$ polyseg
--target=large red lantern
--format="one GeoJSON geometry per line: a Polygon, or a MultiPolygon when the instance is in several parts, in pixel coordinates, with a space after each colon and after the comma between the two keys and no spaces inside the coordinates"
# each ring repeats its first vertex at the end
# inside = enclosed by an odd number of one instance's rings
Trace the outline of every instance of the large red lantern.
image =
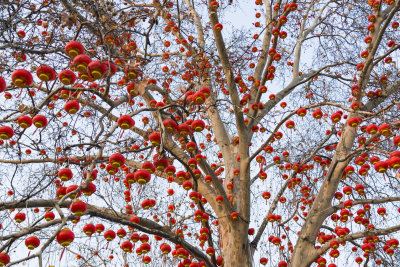
{"type": "Polygon", "coordinates": [[[30,72],[24,69],[18,69],[14,71],[11,76],[13,83],[18,87],[24,88],[25,87],[29,87],[33,82],[33,78],[30,72]]]}
{"type": "Polygon", "coordinates": [[[69,85],[73,84],[76,80],[76,76],[75,73],[69,70],[64,70],[60,72],[58,76],[60,81],[65,85],[69,85]]]}
{"type": "Polygon", "coordinates": [[[4,126],[0,127],[0,139],[5,140],[6,140],[12,137],[14,133],[14,132],[11,127],[7,126],[4,126]]]}
{"type": "Polygon", "coordinates": [[[65,49],[66,54],[72,58],[73,58],[79,55],[84,53],[84,47],[80,42],[74,41],[72,41],[66,44],[65,49]]]}
{"type": "Polygon", "coordinates": [[[64,247],[69,246],[72,241],[74,240],[75,236],[73,232],[67,228],[64,228],[58,233],[56,239],[59,244],[64,247]]]}
{"type": "Polygon", "coordinates": [[[48,81],[52,81],[56,79],[57,77],[57,75],[55,71],[50,67],[45,65],[42,65],[37,68],[36,73],[38,77],[41,81],[47,82],[48,81]]]}
{"type": "Polygon", "coordinates": [[[25,244],[29,250],[32,250],[36,248],[40,245],[40,240],[35,236],[30,236],[32,237],[28,237],[25,241],[25,244]]]}
{"type": "Polygon", "coordinates": [[[155,132],[154,132],[149,135],[149,139],[153,146],[157,146],[160,145],[161,141],[161,137],[159,133],[155,132]]]}
{"type": "Polygon", "coordinates": [[[124,252],[130,252],[128,253],[132,252],[133,246],[133,244],[129,241],[126,241],[122,242],[122,243],[120,247],[124,252]]]}

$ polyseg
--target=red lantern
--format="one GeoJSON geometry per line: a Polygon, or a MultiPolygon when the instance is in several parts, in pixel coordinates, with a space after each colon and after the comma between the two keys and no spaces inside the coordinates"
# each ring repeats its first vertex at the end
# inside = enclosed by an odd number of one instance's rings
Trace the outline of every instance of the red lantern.
{"type": "Polygon", "coordinates": [[[69,85],[73,84],[76,80],[76,76],[75,73],[69,70],[64,70],[60,72],[58,76],[60,81],[65,85],[69,85]]]}
{"type": "Polygon", "coordinates": [[[105,74],[108,68],[106,67],[108,67],[105,63],[98,61],[93,61],[89,63],[87,67],[88,72],[94,80],[96,80],[102,78],[105,74]]]}
{"type": "Polygon", "coordinates": [[[73,175],[72,171],[68,168],[64,168],[60,170],[59,169],[58,176],[62,181],[67,181],[71,179],[72,179],[73,175]]]}
{"type": "Polygon", "coordinates": [[[26,217],[27,216],[23,213],[17,213],[14,217],[14,218],[17,223],[21,223],[21,222],[25,221],[26,217]]]}
{"type": "Polygon", "coordinates": [[[137,180],[135,181],[142,185],[147,183],[149,182],[151,178],[151,173],[146,170],[143,169],[136,171],[134,175],[134,179],[137,180]]]}
{"type": "Polygon", "coordinates": [[[122,242],[122,243],[120,247],[124,252],[132,252],[133,246],[133,244],[129,241],[126,241],[122,242]]]}
{"type": "Polygon", "coordinates": [[[34,125],[38,128],[42,128],[46,126],[47,124],[47,118],[45,116],[41,115],[37,115],[35,116],[34,116],[32,120],[34,125]]]}
{"type": "Polygon", "coordinates": [[[55,217],[54,213],[50,211],[48,212],[46,212],[44,216],[44,218],[47,220],[45,221],[50,221],[54,219],[55,217]]]}
{"type": "Polygon", "coordinates": [[[134,120],[129,116],[128,115],[124,115],[120,117],[117,122],[120,128],[124,129],[124,130],[132,128],[135,124],[134,120]]]}
{"type": "Polygon", "coordinates": [[[155,132],[154,132],[149,135],[149,139],[153,146],[157,146],[160,145],[161,141],[161,137],[159,133],[155,132]]]}
{"type": "Polygon", "coordinates": [[[88,64],[92,61],[90,57],[86,55],[82,54],[76,56],[73,61],[72,64],[74,68],[74,70],[78,71],[80,73],[85,73],[87,72],[87,68],[88,64]]]}
{"type": "Polygon", "coordinates": [[[191,128],[196,132],[200,132],[205,128],[205,124],[204,121],[200,120],[194,120],[191,124],[191,128]]]}
{"type": "Polygon", "coordinates": [[[77,200],[73,202],[70,207],[71,212],[76,216],[82,216],[83,214],[87,209],[87,204],[84,202],[80,200],[77,200]]]}
{"type": "Polygon", "coordinates": [[[36,73],[38,77],[41,81],[47,82],[48,81],[52,81],[56,79],[57,77],[57,75],[55,71],[50,67],[45,65],[42,65],[37,68],[36,73]]]}
{"type": "Polygon", "coordinates": [[[32,237],[28,237],[25,241],[25,244],[29,250],[32,250],[36,248],[40,245],[40,240],[35,236],[30,236],[32,237]]]}
{"type": "Polygon", "coordinates": [[[66,104],[64,105],[64,109],[67,113],[72,114],[74,114],[79,111],[80,107],[79,102],[78,100],[73,100],[66,102],[66,104]]]}
{"type": "Polygon", "coordinates": [[[108,242],[113,240],[114,238],[115,240],[116,234],[113,230],[108,230],[104,233],[104,237],[108,242]]]}
{"type": "Polygon", "coordinates": [[[8,264],[10,262],[10,258],[8,254],[5,252],[1,252],[0,255],[0,266],[4,266],[8,264]]]}
{"type": "Polygon", "coordinates": [[[33,78],[30,72],[24,69],[18,69],[14,71],[11,76],[13,83],[18,87],[24,88],[25,87],[29,87],[33,82],[33,78]]]}
{"type": "Polygon", "coordinates": [[[10,138],[14,135],[14,132],[11,127],[7,126],[4,126],[0,127],[0,139],[4,140],[8,140],[10,138]]]}
{"type": "Polygon", "coordinates": [[[3,77],[0,76],[0,93],[4,92],[6,88],[6,83],[3,77]]]}
{"type": "Polygon", "coordinates": [[[118,153],[115,153],[109,157],[109,162],[114,168],[118,168],[122,166],[125,162],[125,158],[122,154],[118,153]]]}
{"type": "Polygon", "coordinates": [[[56,239],[59,244],[64,247],[69,246],[72,241],[74,240],[75,236],[73,232],[67,228],[64,228],[58,233],[56,239]]]}
{"type": "Polygon", "coordinates": [[[84,53],[84,47],[80,42],[74,41],[72,41],[66,44],[65,49],[66,54],[72,58],[73,58],[79,55],[84,53]]]}
{"type": "Polygon", "coordinates": [[[83,227],[83,231],[87,236],[91,236],[96,230],[96,228],[93,224],[89,223],[91,224],[87,224],[83,227]]]}

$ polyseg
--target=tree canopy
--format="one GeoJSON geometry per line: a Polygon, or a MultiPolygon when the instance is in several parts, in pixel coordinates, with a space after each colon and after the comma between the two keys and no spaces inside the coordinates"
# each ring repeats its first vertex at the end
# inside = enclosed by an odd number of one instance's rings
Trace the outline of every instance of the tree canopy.
{"type": "Polygon", "coordinates": [[[400,262],[398,251],[400,199],[400,134],[400,75],[397,63],[400,48],[399,19],[400,0],[368,1],[307,0],[302,2],[274,0],[237,1],[159,0],[147,1],[117,0],[9,0],[0,7],[0,266],[27,264],[38,266],[239,266],[394,266],[400,262]]]}

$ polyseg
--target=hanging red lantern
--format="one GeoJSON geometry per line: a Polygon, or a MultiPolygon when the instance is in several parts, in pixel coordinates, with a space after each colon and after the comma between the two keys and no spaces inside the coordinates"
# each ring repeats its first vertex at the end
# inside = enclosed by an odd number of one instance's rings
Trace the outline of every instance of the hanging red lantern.
{"type": "Polygon", "coordinates": [[[7,126],[4,126],[0,127],[0,139],[5,140],[7,140],[11,138],[14,134],[14,132],[11,127],[7,126]]]}
{"type": "Polygon", "coordinates": [[[80,200],[77,200],[73,202],[70,207],[71,212],[76,216],[81,216],[86,212],[87,208],[87,204],[84,202],[80,200]]]}
{"type": "Polygon", "coordinates": [[[32,124],[32,118],[28,116],[24,115],[18,118],[17,122],[21,128],[29,128],[32,124]]]}
{"type": "Polygon", "coordinates": [[[80,105],[78,100],[72,100],[67,102],[66,102],[64,106],[64,110],[68,113],[70,114],[74,114],[78,112],[80,108],[80,105]]]}
{"type": "Polygon", "coordinates": [[[34,125],[38,128],[42,128],[46,126],[47,126],[47,118],[45,116],[41,115],[37,115],[35,116],[34,116],[32,120],[34,125]]]}
{"type": "Polygon", "coordinates": [[[114,153],[116,154],[112,154],[109,158],[109,162],[114,168],[118,168],[125,164],[125,158],[122,154],[118,153],[114,153]]]}
{"type": "Polygon", "coordinates": [[[124,252],[130,252],[128,253],[132,252],[133,246],[133,244],[129,241],[126,241],[122,242],[122,243],[120,247],[124,252]]]}
{"type": "Polygon", "coordinates": [[[142,185],[147,183],[149,182],[151,178],[151,173],[146,170],[143,169],[136,171],[134,175],[134,179],[137,180],[135,181],[142,185]]]}
{"type": "Polygon", "coordinates": [[[24,69],[18,69],[14,71],[11,76],[13,82],[16,86],[21,88],[28,87],[33,83],[33,78],[30,72],[24,69]]]}
{"type": "Polygon", "coordinates": [[[120,128],[124,129],[124,130],[132,128],[135,124],[134,120],[130,116],[126,115],[124,115],[120,117],[117,122],[120,128]]]}
{"type": "Polygon", "coordinates": [[[84,53],[84,47],[80,42],[74,41],[70,41],[72,42],[67,43],[65,47],[65,50],[66,54],[72,58],[73,58],[79,55],[84,53]]]}
{"type": "Polygon", "coordinates": [[[10,258],[9,255],[5,252],[1,252],[0,255],[0,266],[5,266],[10,262],[10,258]]]}
{"type": "Polygon", "coordinates": [[[29,250],[32,250],[36,248],[40,245],[40,241],[36,236],[32,236],[27,238],[26,237],[25,244],[29,250]]]}
{"type": "Polygon", "coordinates": [[[104,238],[109,242],[113,240],[114,238],[115,240],[116,234],[113,230],[106,230],[108,231],[104,232],[104,238]]]}
{"type": "Polygon", "coordinates": [[[87,68],[88,64],[92,61],[90,57],[86,55],[82,54],[76,56],[72,62],[73,69],[79,72],[80,73],[85,73],[87,72],[87,68]]]}
{"type": "Polygon", "coordinates": [[[46,65],[42,65],[38,67],[36,71],[36,74],[40,80],[46,82],[55,80],[57,77],[57,75],[55,71],[50,67],[46,65]]]}
{"type": "Polygon", "coordinates": [[[75,236],[73,232],[67,228],[64,228],[58,233],[56,239],[59,244],[64,247],[69,246],[72,241],[74,240],[75,236]]]}
{"type": "Polygon", "coordinates": [[[161,142],[161,136],[158,132],[154,132],[149,135],[149,139],[153,146],[159,146],[161,142]]]}
{"type": "Polygon", "coordinates": [[[4,92],[6,88],[6,83],[3,77],[0,76],[0,93],[4,92]]]}
{"type": "Polygon", "coordinates": [[[60,81],[65,85],[69,85],[73,84],[76,80],[77,79],[75,73],[69,70],[64,70],[60,72],[58,76],[60,81]]]}
{"type": "Polygon", "coordinates": [[[58,176],[62,181],[70,181],[68,180],[72,179],[73,175],[72,171],[68,168],[64,168],[60,170],[59,169],[58,176]]]}
{"type": "Polygon", "coordinates": [[[25,213],[17,213],[14,217],[14,218],[17,223],[21,223],[21,222],[25,221],[26,217],[25,213]]]}
{"type": "Polygon", "coordinates": [[[53,212],[49,211],[50,212],[46,212],[44,216],[44,218],[47,220],[45,221],[50,221],[54,220],[55,216],[53,212]]]}
{"type": "Polygon", "coordinates": [[[97,61],[93,61],[89,63],[87,67],[88,72],[94,80],[96,80],[102,78],[105,74],[108,68],[108,66],[103,62],[97,61]]]}
{"type": "Polygon", "coordinates": [[[88,236],[90,236],[96,231],[96,227],[93,224],[89,223],[90,224],[86,224],[83,228],[83,232],[88,236]]]}

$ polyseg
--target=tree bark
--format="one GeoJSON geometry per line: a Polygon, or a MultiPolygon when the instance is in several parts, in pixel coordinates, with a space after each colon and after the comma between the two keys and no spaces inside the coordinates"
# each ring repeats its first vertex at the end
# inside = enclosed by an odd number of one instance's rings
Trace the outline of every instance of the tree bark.
{"type": "Polygon", "coordinates": [[[248,240],[248,224],[240,219],[234,222],[230,221],[230,218],[225,218],[221,223],[221,227],[220,231],[222,239],[222,245],[224,261],[224,267],[253,267],[249,243],[248,240]]]}

